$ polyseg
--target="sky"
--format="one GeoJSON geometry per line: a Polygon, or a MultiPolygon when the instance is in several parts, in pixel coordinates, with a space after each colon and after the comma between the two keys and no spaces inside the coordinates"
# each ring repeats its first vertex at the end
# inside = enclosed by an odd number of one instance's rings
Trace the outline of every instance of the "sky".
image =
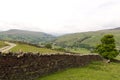
{"type": "Polygon", "coordinates": [[[0,0],[0,31],[12,29],[18,29],[34,31],[39,31],[41,32],[61,34],[66,33],[72,33],[79,32],[92,31],[104,29],[108,29],[113,28],[120,27],[120,0],[0,0]]]}

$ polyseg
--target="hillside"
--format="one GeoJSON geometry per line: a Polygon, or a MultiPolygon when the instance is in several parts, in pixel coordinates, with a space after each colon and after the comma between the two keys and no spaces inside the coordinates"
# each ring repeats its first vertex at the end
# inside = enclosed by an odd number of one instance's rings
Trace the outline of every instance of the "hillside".
{"type": "Polygon", "coordinates": [[[108,34],[113,34],[115,37],[116,43],[118,48],[120,48],[120,33],[119,35],[120,31],[120,28],[117,28],[113,29],[102,30],[98,31],[88,32],[79,33],[69,34],[61,36],[54,40],[54,44],[55,42],[57,46],[68,47],[73,47],[71,48],[76,47],[78,47],[90,49],[94,48],[99,42],[100,44],[100,40],[102,36],[103,38],[103,35],[108,34]]]}
{"type": "Polygon", "coordinates": [[[13,52],[19,53],[17,52],[31,52],[35,53],[48,54],[61,53],[62,53],[62,52],[50,49],[45,48],[41,48],[34,46],[26,44],[18,43],[14,43],[17,45],[10,50],[8,51],[13,52]]]}
{"type": "Polygon", "coordinates": [[[120,27],[117,28],[113,29],[102,30],[98,31],[86,32],[80,33],[68,34],[61,36],[57,37],[57,38],[51,35],[45,33],[39,32],[27,31],[23,30],[11,29],[13,30],[4,31],[0,32],[0,39],[4,40],[19,41],[25,42],[38,44],[39,43],[49,42],[51,41],[58,46],[60,46],[64,48],[65,47],[69,47],[72,52],[76,52],[76,50],[72,49],[75,48],[77,48],[81,50],[77,50],[77,52],[83,51],[80,53],[85,53],[83,52],[87,53],[88,52],[89,54],[89,51],[88,50],[92,49],[99,43],[100,43],[100,40],[103,35],[108,34],[113,34],[115,37],[116,43],[118,48],[120,48],[120,27]],[[88,49],[87,51],[84,49],[88,49]]]}
{"type": "Polygon", "coordinates": [[[31,43],[36,43],[36,44],[47,41],[52,40],[55,38],[54,36],[41,32],[27,31],[23,30],[11,29],[12,30],[4,31],[0,32],[0,39],[2,40],[6,40],[17,41],[21,41],[31,43]]]}

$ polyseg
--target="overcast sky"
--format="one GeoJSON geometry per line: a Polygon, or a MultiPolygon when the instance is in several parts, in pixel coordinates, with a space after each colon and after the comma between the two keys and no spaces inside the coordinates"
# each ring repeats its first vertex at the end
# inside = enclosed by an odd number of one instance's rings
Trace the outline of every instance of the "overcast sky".
{"type": "Polygon", "coordinates": [[[80,32],[89,31],[112,28],[119,27],[120,25],[120,0],[0,0],[0,30],[17,29],[29,30],[36,31],[40,31],[50,33],[67,33],[80,32]]]}

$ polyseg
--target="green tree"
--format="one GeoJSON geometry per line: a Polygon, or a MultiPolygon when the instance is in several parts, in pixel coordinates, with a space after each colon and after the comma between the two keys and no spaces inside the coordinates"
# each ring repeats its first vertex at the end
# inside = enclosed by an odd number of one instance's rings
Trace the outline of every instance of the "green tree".
{"type": "Polygon", "coordinates": [[[115,40],[113,35],[105,35],[101,40],[101,44],[99,44],[96,48],[96,52],[97,52],[103,57],[106,59],[110,60],[116,57],[119,53],[117,49],[116,50],[115,40]]]}
{"type": "Polygon", "coordinates": [[[46,44],[45,47],[51,49],[52,47],[52,45],[50,44],[46,44]]]}

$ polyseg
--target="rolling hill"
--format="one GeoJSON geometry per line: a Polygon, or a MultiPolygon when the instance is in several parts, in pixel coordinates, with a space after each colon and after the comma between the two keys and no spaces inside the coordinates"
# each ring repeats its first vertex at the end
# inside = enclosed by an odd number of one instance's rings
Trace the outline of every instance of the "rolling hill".
{"type": "MultiPolygon", "coordinates": [[[[90,50],[94,48],[96,45],[100,43],[101,36],[102,37],[104,36],[102,35],[109,34],[113,34],[115,37],[116,43],[118,48],[120,48],[120,27],[112,29],[109,29],[96,31],[86,32],[78,33],[68,34],[61,36],[55,37],[49,34],[44,33],[40,32],[27,31],[23,30],[12,29],[7,31],[4,31],[0,32],[0,39],[3,40],[19,41],[25,42],[38,44],[39,43],[53,42],[53,43],[57,45],[55,46],[60,46],[64,48],[66,47],[73,48],[71,49],[76,48],[81,48],[83,49],[82,50],[86,49],[90,50]]],[[[79,50],[80,52],[81,50],[81,49],[79,50]]]]}
{"type": "Polygon", "coordinates": [[[12,30],[5,31],[1,31],[0,34],[0,39],[3,40],[7,40],[16,41],[20,41],[24,42],[33,43],[37,44],[43,42],[53,40],[55,37],[49,34],[48,34],[41,32],[27,31],[23,30],[11,29],[12,30]]]}
{"type": "Polygon", "coordinates": [[[114,29],[110,29],[95,31],[88,32],[78,33],[64,35],[59,37],[53,41],[57,46],[68,47],[72,48],[75,47],[84,48],[89,49],[89,50],[94,48],[96,45],[100,43],[100,39],[106,34],[113,34],[115,38],[117,47],[120,48],[120,27],[114,29]]]}
{"type": "Polygon", "coordinates": [[[56,53],[54,54],[58,53],[62,53],[62,52],[50,49],[45,48],[41,48],[34,46],[26,44],[18,43],[14,43],[17,45],[8,51],[12,52],[16,52],[14,53],[21,52],[31,52],[35,53],[48,54],[53,54],[56,53]]]}

